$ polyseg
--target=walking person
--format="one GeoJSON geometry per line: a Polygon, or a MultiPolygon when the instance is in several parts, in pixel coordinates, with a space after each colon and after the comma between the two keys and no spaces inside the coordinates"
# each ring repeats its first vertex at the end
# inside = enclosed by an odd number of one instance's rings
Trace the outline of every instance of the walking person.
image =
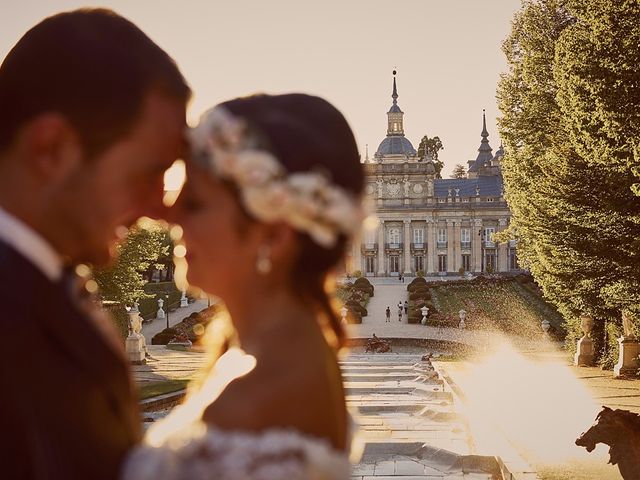
{"type": "Polygon", "coordinates": [[[404,304],[404,312],[407,317],[408,315],[408,301],[405,301],[404,304]]]}
{"type": "Polygon", "coordinates": [[[401,303],[399,303],[398,308],[398,321],[401,322],[402,320],[403,307],[401,303]]]}
{"type": "Polygon", "coordinates": [[[390,322],[390,310],[389,306],[387,306],[386,311],[386,321],[384,322],[390,322]]]}

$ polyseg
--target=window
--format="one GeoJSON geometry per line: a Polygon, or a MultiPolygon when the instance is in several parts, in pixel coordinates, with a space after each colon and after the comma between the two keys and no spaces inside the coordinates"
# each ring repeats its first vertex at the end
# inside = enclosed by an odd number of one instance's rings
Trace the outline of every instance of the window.
{"type": "Polygon", "coordinates": [[[493,240],[493,235],[495,232],[495,227],[486,227],[484,230],[484,234],[485,246],[487,247],[491,247],[495,246],[495,244],[493,240]]]}
{"type": "Polygon", "coordinates": [[[400,229],[396,228],[391,228],[388,232],[388,239],[390,244],[399,244],[400,242],[400,229]]]}
{"type": "Polygon", "coordinates": [[[389,257],[390,267],[390,272],[393,273],[398,273],[399,271],[399,257],[397,256],[391,256],[389,257]]]}
{"type": "Polygon", "coordinates": [[[487,200],[487,202],[494,202],[494,198],[490,197],[488,197],[487,200]]]}
{"type": "Polygon", "coordinates": [[[438,255],[438,271],[442,273],[447,271],[447,256],[445,255],[438,255]]]}
{"type": "Polygon", "coordinates": [[[465,272],[467,272],[471,270],[470,267],[470,255],[468,254],[463,254],[462,257],[462,266],[465,272]]]}
{"type": "Polygon", "coordinates": [[[518,261],[517,258],[516,249],[510,249],[509,252],[509,269],[511,270],[515,270],[519,269],[518,261]]]}
{"type": "Polygon", "coordinates": [[[438,236],[437,238],[438,244],[446,244],[447,240],[447,232],[446,228],[439,228],[438,231],[438,236]]]}
{"type": "Polygon", "coordinates": [[[470,228],[462,228],[461,231],[461,244],[464,246],[470,246],[471,238],[471,232],[470,228]]]}
{"type": "Polygon", "coordinates": [[[423,244],[424,242],[424,229],[420,228],[417,228],[413,230],[413,240],[415,244],[423,244]]]}
{"type": "Polygon", "coordinates": [[[393,122],[393,131],[396,132],[399,130],[398,125],[398,123],[397,122],[393,122]]]}
{"type": "Polygon", "coordinates": [[[370,274],[374,273],[375,269],[375,258],[371,256],[366,256],[365,259],[366,269],[366,273],[370,273],[370,274]]]}
{"type": "Polygon", "coordinates": [[[417,256],[415,257],[414,258],[414,271],[416,272],[420,270],[423,270],[424,272],[424,257],[422,256],[417,256]]]}
{"type": "Polygon", "coordinates": [[[484,271],[489,272],[489,273],[496,272],[496,255],[494,251],[489,251],[491,252],[486,252],[485,257],[485,266],[484,271]]]}

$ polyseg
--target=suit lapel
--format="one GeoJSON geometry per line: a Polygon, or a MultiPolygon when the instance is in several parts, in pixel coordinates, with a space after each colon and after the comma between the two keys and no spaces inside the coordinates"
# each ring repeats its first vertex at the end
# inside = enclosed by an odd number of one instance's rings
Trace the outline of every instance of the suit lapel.
{"type": "Polygon", "coordinates": [[[47,333],[50,339],[69,355],[78,369],[84,371],[89,379],[94,379],[109,399],[119,417],[123,419],[133,431],[137,432],[139,428],[137,413],[128,366],[122,346],[119,348],[98,329],[93,319],[89,318],[76,307],[61,284],[51,282],[27,260],[0,241],[0,264],[9,271],[18,285],[28,285],[30,291],[39,293],[37,303],[33,306],[35,319],[47,333]]]}

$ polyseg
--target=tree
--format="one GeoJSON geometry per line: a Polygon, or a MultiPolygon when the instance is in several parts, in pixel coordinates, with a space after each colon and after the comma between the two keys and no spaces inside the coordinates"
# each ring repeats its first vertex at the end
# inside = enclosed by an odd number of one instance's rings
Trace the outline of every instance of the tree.
{"type": "Polygon", "coordinates": [[[94,271],[94,277],[100,288],[100,294],[103,300],[117,301],[126,306],[130,306],[139,299],[147,296],[144,292],[143,288],[146,283],[145,273],[151,265],[159,269],[162,265],[157,265],[158,259],[169,254],[170,246],[166,244],[166,230],[155,223],[151,222],[142,226],[136,226],[132,228],[127,236],[117,247],[117,257],[115,262],[110,266],[104,269],[94,271]]]}
{"type": "Polygon", "coordinates": [[[596,2],[572,0],[567,4],[577,21],[563,32],[557,44],[554,74],[558,87],[557,100],[563,114],[564,128],[571,146],[584,165],[599,181],[596,198],[590,202],[596,205],[577,219],[593,232],[602,242],[599,257],[607,260],[609,270],[598,295],[606,305],[618,311],[629,310],[638,318],[640,312],[640,200],[637,196],[640,177],[640,94],[640,32],[637,25],[640,14],[640,2],[628,0],[603,0],[596,2]]]}
{"type": "Polygon", "coordinates": [[[464,165],[460,164],[456,164],[450,177],[451,178],[459,179],[466,178],[467,173],[465,168],[464,165]]]}
{"type": "Polygon", "coordinates": [[[436,169],[436,174],[437,178],[441,178],[441,172],[444,164],[440,159],[439,161],[438,152],[444,148],[443,144],[439,137],[435,136],[431,138],[426,135],[421,139],[418,149],[417,153],[419,160],[423,159],[425,155],[425,151],[430,154],[434,162],[436,169]]]}
{"type": "Polygon", "coordinates": [[[501,77],[497,93],[501,114],[499,128],[506,147],[506,154],[502,163],[506,197],[512,211],[510,228],[498,236],[498,241],[518,238],[518,255],[524,265],[529,268],[548,299],[556,305],[569,323],[569,329],[574,337],[579,335],[578,316],[583,313],[593,315],[597,322],[596,334],[603,334],[605,321],[619,322],[621,308],[638,311],[640,285],[639,243],[640,203],[632,190],[638,182],[639,101],[638,90],[639,39],[636,24],[640,14],[637,2],[570,0],[526,0],[512,22],[512,32],[502,45],[509,64],[509,72],[501,77]]]}

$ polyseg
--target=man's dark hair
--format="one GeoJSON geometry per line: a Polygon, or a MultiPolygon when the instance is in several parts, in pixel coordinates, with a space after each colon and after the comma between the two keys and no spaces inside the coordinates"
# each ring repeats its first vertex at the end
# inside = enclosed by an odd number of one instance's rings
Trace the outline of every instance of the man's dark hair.
{"type": "Polygon", "coordinates": [[[126,134],[138,118],[146,95],[153,89],[186,102],[190,95],[190,90],[174,61],[133,23],[109,10],[103,9],[81,9],[49,17],[30,29],[11,50],[0,67],[0,152],[10,146],[19,130],[26,122],[45,112],[57,112],[65,116],[78,132],[88,157],[97,154],[126,134]]]}

